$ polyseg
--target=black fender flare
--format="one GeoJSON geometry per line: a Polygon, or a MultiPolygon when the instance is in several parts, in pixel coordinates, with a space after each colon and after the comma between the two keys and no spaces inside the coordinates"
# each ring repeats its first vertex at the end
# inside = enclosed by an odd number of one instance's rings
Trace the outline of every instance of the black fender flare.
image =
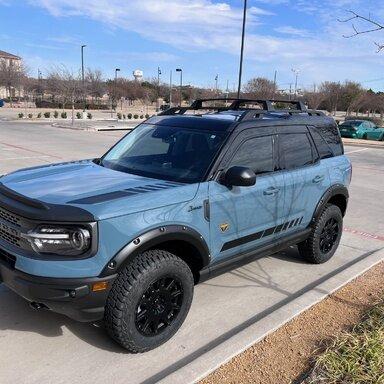
{"type": "Polygon", "coordinates": [[[312,219],[311,224],[315,223],[317,219],[323,210],[325,206],[333,196],[340,195],[344,196],[346,200],[347,204],[348,203],[349,195],[348,189],[344,185],[340,184],[336,184],[332,186],[323,194],[317,205],[312,219]]]}
{"type": "Polygon", "coordinates": [[[119,251],[108,263],[104,268],[99,276],[100,277],[104,277],[116,274],[125,265],[139,254],[162,243],[169,241],[184,241],[195,247],[199,254],[197,255],[202,261],[202,268],[206,267],[210,262],[210,254],[208,246],[202,235],[195,230],[187,226],[179,225],[168,225],[149,230],[132,240],[119,251]]]}

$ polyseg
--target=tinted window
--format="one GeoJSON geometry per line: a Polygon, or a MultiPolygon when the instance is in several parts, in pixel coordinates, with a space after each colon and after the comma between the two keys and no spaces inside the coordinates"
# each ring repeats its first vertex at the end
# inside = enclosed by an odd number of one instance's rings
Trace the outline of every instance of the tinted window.
{"type": "Polygon", "coordinates": [[[333,157],[333,153],[330,148],[329,146],[317,130],[312,127],[310,127],[310,131],[313,139],[314,141],[320,157],[322,159],[333,157]]]}
{"type": "Polygon", "coordinates": [[[343,149],[340,135],[338,129],[336,125],[328,125],[330,126],[325,126],[315,127],[315,128],[327,143],[336,157],[343,154],[343,149]]]}
{"type": "Polygon", "coordinates": [[[255,171],[256,174],[259,174],[274,171],[273,148],[273,141],[272,136],[266,136],[264,137],[252,138],[243,143],[237,151],[231,161],[229,166],[241,166],[248,167],[255,171]]]}
{"type": "Polygon", "coordinates": [[[292,169],[308,165],[313,163],[313,157],[311,144],[307,134],[303,133],[297,134],[283,134],[279,135],[280,148],[281,164],[285,169],[292,169]]]}

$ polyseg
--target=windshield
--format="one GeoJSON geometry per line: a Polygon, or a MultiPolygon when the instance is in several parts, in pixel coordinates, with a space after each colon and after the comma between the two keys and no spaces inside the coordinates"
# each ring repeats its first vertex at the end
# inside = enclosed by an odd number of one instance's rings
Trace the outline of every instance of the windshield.
{"type": "Polygon", "coordinates": [[[142,124],[125,137],[102,158],[100,164],[105,167],[116,170],[146,177],[179,182],[193,183],[202,181],[224,140],[227,135],[227,132],[205,131],[192,129],[142,124]]]}

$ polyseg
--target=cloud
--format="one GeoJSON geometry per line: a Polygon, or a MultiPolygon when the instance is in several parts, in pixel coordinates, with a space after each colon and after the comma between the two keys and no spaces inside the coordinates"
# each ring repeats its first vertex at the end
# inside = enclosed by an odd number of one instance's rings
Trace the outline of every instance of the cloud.
{"type": "Polygon", "coordinates": [[[275,31],[282,34],[297,36],[302,36],[300,37],[309,36],[310,34],[310,32],[308,30],[296,28],[291,26],[282,26],[274,29],[274,31],[275,31]]]}
{"type": "MultiPolygon", "coordinates": [[[[366,1],[374,7],[375,0],[315,0],[310,2],[306,0],[258,0],[260,7],[252,6],[248,13],[246,45],[246,64],[258,74],[276,69],[287,78],[292,76],[289,70],[293,67],[301,70],[301,80],[306,81],[319,81],[327,79],[343,79],[347,76],[362,80],[369,71],[380,71],[382,56],[375,55],[373,43],[374,37],[368,35],[348,40],[342,38],[344,31],[350,30],[351,26],[336,22],[344,14],[346,6],[367,12],[369,8],[366,1]],[[281,14],[286,7],[309,20],[313,19],[316,31],[309,32],[300,25],[278,26],[274,15],[281,14]]],[[[104,24],[110,28],[123,29],[135,33],[148,40],[170,45],[179,51],[215,51],[222,52],[233,57],[238,55],[240,42],[242,11],[241,5],[235,6],[228,1],[199,0],[130,0],[128,5],[124,0],[84,0],[80,1],[66,0],[35,0],[30,4],[42,7],[55,17],[79,17],[88,18],[104,24]]],[[[149,61],[156,54],[165,61],[171,61],[175,58],[162,53],[147,53],[149,61]]],[[[384,5],[376,5],[377,12],[384,12],[384,5]]],[[[59,42],[60,36],[50,40],[59,42]]],[[[61,42],[66,43],[66,39],[62,37],[61,42]]]]}

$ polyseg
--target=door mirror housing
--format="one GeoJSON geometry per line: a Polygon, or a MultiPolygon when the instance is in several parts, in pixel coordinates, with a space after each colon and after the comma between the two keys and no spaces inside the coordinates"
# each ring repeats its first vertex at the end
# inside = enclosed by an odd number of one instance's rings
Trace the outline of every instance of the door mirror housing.
{"type": "Polygon", "coordinates": [[[227,170],[224,175],[223,180],[225,185],[230,186],[236,186],[247,187],[255,185],[256,181],[256,176],[255,172],[251,169],[247,167],[237,166],[233,166],[227,170]]]}

